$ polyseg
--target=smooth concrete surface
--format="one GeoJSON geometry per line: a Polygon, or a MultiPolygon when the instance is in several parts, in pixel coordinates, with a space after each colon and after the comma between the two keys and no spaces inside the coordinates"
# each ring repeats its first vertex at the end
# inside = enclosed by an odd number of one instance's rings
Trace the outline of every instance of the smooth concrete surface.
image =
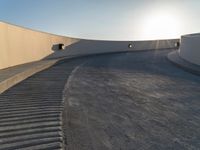
{"type": "Polygon", "coordinates": [[[190,62],[191,63],[198,65],[200,65],[200,34],[191,34],[189,35],[185,35],[181,37],[180,54],[181,57],[186,60],[190,62]]]}
{"type": "Polygon", "coordinates": [[[7,68],[9,67],[27,63],[40,60],[54,52],[53,49],[57,44],[61,43],[65,44],[65,46],[69,45],[78,41],[78,39],[69,38],[41,32],[35,31],[28,29],[12,25],[6,23],[0,22],[0,69],[7,68]]]}
{"type": "Polygon", "coordinates": [[[174,48],[177,41],[180,41],[177,39],[165,40],[143,41],[106,41],[88,40],[78,39],[60,36],[55,35],[32,30],[12,25],[6,23],[0,22],[0,69],[8,68],[9,67],[40,60],[45,59],[63,57],[79,56],[81,55],[94,54],[116,52],[131,51],[140,50],[159,49],[170,48],[174,48]],[[65,46],[64,50],[58,50],[58,44],[61,43],[65,46]],[[131,48],[127,48],[129,44],[133,44],[131,48]]]}
{"type": "Polygon", "coordinates": [[[52,66],[57,62],[60,61],[55,59],[56,60],[45,60],[31,63],[20,65],[13,67],[12,67],[5,69],[0,70],[0,94],[6,91],[6,90],[20,82],[36,73],[37,73],[48,68],[52,66]]]}
{"type": "Polygon", "coordinates": [[[178,50],[177,50],[175,51],[174,51],[168,54],[168,56],[167,56],[170,61],[176,65],[188,71],[197,75],[200,75],[200,65],[198,65],[191,63],[188,61],[187,61],[181,57],[180,58],[180,54],[178,50]]]}

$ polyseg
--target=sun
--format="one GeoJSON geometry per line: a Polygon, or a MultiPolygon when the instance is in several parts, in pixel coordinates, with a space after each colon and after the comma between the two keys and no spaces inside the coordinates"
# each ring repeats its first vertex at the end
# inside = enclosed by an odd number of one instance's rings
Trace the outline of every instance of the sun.
{"type": "Polygon", "coordinates": [[[175,16],[177,15],[167,12],[156,12],[156,13],[148,15],[145,17],[144,17],[141,30],[143,36],[148,39],[161,39],[174,38],[178,38],[180,33],[180,27],[181,29],[180,22],[180,21],[178,17],[175,16]]]}

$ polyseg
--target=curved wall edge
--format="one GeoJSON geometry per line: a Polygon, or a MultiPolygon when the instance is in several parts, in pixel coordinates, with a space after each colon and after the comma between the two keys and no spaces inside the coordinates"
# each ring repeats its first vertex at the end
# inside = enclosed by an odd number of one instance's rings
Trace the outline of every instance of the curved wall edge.
{"type": "Polygon", "coordinates": [[[66,47],[65,48],[65,49],[52,54],[47,57],[48,58],[52,59],[53,58],[57,58],[65,56],[74,56],[96,54],[108,53],[115,52],[120,52],[135,51],[163,49],[176,48],[175,43],[179,42],[179,39],[172,39],[170,40],[164,40],[144,41],[109,41],[81,40],[73,44],[66,47]],[[132,47],[128,47],[131,43],[132,47]]]}
{"type": "Polygon", "coordinates": [[[80,40],[67,37],[59,36],[42,32],[32,30],[17,26],[9,24],[2,22],[0,22],[0,69],[6,68],[17,65],[31,62],[40,60],[47,56],[52,54],[54,52],[52,49],[54,44],[62,43],[66,45],[66,46],[74,43],[80,40]]]}
{"type": "Polygon", "coordinates": [[[179,54],[181,57],[182,58],[191,63],[198,65],[200,65],[200,34],[190,34],[188,35],[183,35],[181,38],[181,44],[179,54]]]}
{"type": "Polygon", "coordinates": [[[17,65],[31,62],[36,61],[43,59],[50,59],[68,56],[77,56],[90,54],[94,54],[114,52],[132,51],[141,50],[159,49],[176,48],[174,44],[180,40],[178,39],[161,40],[145,41],[115,41],[89,40],[79,39],[61,36],[56,35],[33,30],[17,26],[2,22],[0,22],[0,69],[11,67],[17,65]],[[64,48],[59,51],[57,47],[59,43],[64,44],[64,48]]]}

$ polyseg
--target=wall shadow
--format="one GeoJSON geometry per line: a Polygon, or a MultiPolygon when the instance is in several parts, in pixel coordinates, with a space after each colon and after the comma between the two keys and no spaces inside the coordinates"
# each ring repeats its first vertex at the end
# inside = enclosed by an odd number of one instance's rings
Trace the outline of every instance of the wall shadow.
{"type": "Polygon", "coordinates": [[[172,48],[176,49],[175,43],[180,40],[178,39],[173,39],[171,40],[164,40],[144,41],[108,41],[88,40],[80,40],[74,43],[67,46],[62,45],[62,43],[59,43],[52,45],[52,50],[54,52],[43,59],[53,59],[65,57],[80,56],[84,55],[101,54],[108,53],[136,51],[152,50],[165,49],[172,48]],[[132,47],[129,46],[131,43],[132,47]]]}

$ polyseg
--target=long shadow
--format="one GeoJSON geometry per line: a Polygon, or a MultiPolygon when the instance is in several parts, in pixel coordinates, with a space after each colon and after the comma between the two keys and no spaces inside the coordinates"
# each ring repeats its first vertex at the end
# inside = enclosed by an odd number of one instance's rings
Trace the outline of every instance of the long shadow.
{"type": "MultiPolygon", "coordinates": [[[[88,40],[80,40],[76,42],[67,46],[63,47],[62,43],[59,44],[59,43],[52,45],[52,51],[55,52],[44,58],[45,59],[49,59],[65,57],[77,56],[99,54],[109,53],[124,52],[129,52],[133,51],[133,52],[137,51],[150,50],[154,50],[163,49],[160,47],[166,47],[174,49],[178,49],[177,48],[176,46],[172,46],[174,41],[175,42],[177,41],[175,40],[173,41],[169,40],[165,40],[161,41],[157,40],[153,41],[106,41],[88,40]],[[131,45],[131,47],[128,46],[131,45]]],[[[167,48],[162,48],[165,49],[167,48]]]]}

